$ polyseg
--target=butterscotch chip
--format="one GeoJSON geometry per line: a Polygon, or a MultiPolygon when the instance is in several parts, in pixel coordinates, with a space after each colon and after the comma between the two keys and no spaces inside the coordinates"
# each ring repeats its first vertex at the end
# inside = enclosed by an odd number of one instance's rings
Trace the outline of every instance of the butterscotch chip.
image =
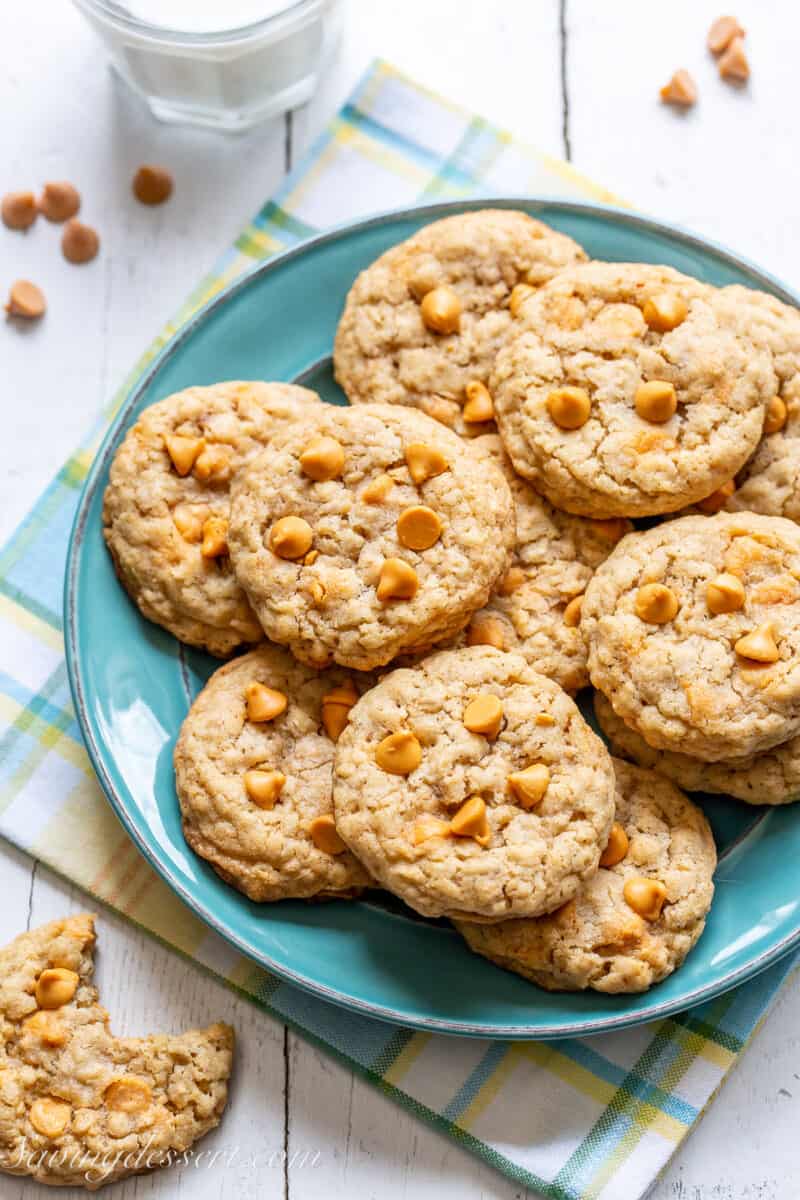
{"type": "Polygon", "coordinates": [[[4,1117],[0,1153],[0,1172],[31,1176],[37,1183],[92,1190],[143,1170],[164,1167],[190,1153],[191,1144],[218,1124],[225,1107],[234,1040],[233,1030],[221,1024],[180,1034],[115,1038],[111,1032],[109,1016],[92,984],[94,932],[92,916],[78,913],[25,933],[0,950],[0,1023],[3,1029],[2,1089],[4,1117]],[[82,981],[74,1002],[55,1013],[33,1012],[30,982],[54,964],[73,971],[82,981]],[[58,1027],[63,1035],[55,1039],[41,1038],[33,1031],[58,1027]]]}
{"type": "Polygon", "coordinates": [[[26,1032],[34,1036],[48,1046],[62,1046],[68,1039],[67,1027],[54,1011],[41,1009],[24,1021],[24,1028],[26,1032]]]}
{"type": "Polygon", "coordinates": [[[269,639],[287,645],[307,665],[324,666],[332,661],[364,671],[456,636],[487,599],[495,581],[505,570],[514,533],[510,491],[502,475],[492,462],[477,468],[471,446],[427,417],[402,407],[376,404],[341,408],[328,405],[272,438],[269,447],[233,480],[229,544],[233,571],[247,592],[269,639]],[[314,440],[333,437],[345,453],[346,468],[340,477],[313,486],[298,468],[298,459],[314,440]],[[274,530],[288,512],[313,536],[318,556],[310,570],[297,562],[309,541],[298,537],[280,562],[264,548],[264,530],[274,530]],[[310,600],[312,583],[325,587],[324,606],[310,600]]]}
{"type": "Polygon", "coordinates": [[[180,477],[185,477],[191,471],[195,461],[206,445],[203,438],[172,434],[164,435],[164,445],[175,469],[180,477]]]}
{"type": "Polygon", "coordinates": [[[561,428],[567,430],[573,430],[582,427],[588,419],[591,411],[591,401],[587,390],[579,387],[565,386],[550,392],[547,399],[547,408],[554,422],[561,428]]]}
{"type": "Polygon", "coordinates": [[[487,384],[496,354],[512,323],[511,298],[518,284],[534,289],[565,265],[586,257],[575,242],[520,211],[490,209],[459,214],[427,225],[403,243],[390,249],[358,276],[349,293],[336,336],[334,355],[335,376],[352,404],[390,403],[418,409],[461,434],[473,436],[487,417],[468,423],[461,401],[470,382],[487,384]],[[439,311],[439,296],[448,300],[439,311]]]}
{"type": "Polygon", "coordinates": [[[388,497],[394,486],[394,480],[388,474],[382,473],[368,483],[363,489],[360,497],[364,502],[372,504],[379,504],[384,502],[388,497]]]}
{"type": "Polygon", "coordinates": [[[677,597],[671,589],[661,584],[651,583],[643,586],[638,590],[635,600],[635,611],[642,621],[652,624],[660,625],[672,621],[678,611],[679,606],[677,597]]]}
{"type": "Polygon", "coordinates": [[[428,549],[436,543],[441,535],[442,529],[442,522],[436,513],[426,506],[417,505],[405,509],[400,515],[397,522],[398,538],[402,545],[413,550],[420,551],[428,549]]]}
{"type": "Polygon", "coordinates": [[[526,580],[526,575],[523,569],[517,566],[511,566],[496,587],[496,592],[502,596],[508,596],[513,594],[517,590],[525,584],[526,580]]]}
{"type": "Polygon", "coordinates": [[[584,883],[576,896],[565,906],[539,918],[479,924],[458,919],[454,923],[471,948],[499,966],[516,973],[546,989],[576,991],[588,988],[607,993],[641,993],[679,967],[702,933],[714,890],[712,878],[717,859],[713,837],[704,815],[677,788],[653,772],[640,770],[615,759],[616,789],[616,817],[599,870],[584,883]],[[645,873],[658,878],[645,878],[646,889],[631,886],[645,873]],[[644,910],[644,915],[629,905],[625,890],[644,910]]]}
{"type": "Polygon", "coordinates": [[[506,649],[506,641],[503,624],[499,619],[491,617],[482,617],[472,621],[468,629],[466,641],[468,646],[487,645],[502,650],[506,649]]]}
{"type": "Polygon", "coordinates": [[[99,236],[94,228],[72,218],[65,225],[61,241],[62,252],[66,260],[74,264],[84,264],[94,259],[99,252],[100,242],[99,236]]]}
{"type": "Polygon", "coordinates": [[[457,293],[451,287],[441,286],[431,290],[423,297],[420,307],[422,319],[427,328],[438,334],[448,334],[457,333],[460,327],[461,309],[461,303],[457,293]]]}
{"type": "Polygon", "coordinates": [[[463,721],[465,728],[471,732],[484,735],[490,740],[495,740],[501,728],[503,717],[503,708],[501,700],[495,695],[491,693],[484,693],[471,700],[466,707],[463,714],[463,721]]]}
{"type": "Polygon", "coordinates": [[[665,86],[660,89],[660,97],[663,102],[685,108],[691,107],[696,102],[698,95],[697,87],[692,77],[686,69],[678,69],[665,86]]]}
{"type": "Polygon", "coordinates": [[[245,789],[249,798],[261,809],[270,810],[274,807],[286,783],[286,777],[282,772],[272,769],[256,768],[245,773],[244,780],[245,789]]]}
{"type": "Polygon", "coordinates": [[[43,971],[37,981],[35,991],[36,1002],[41,1009],[51,1010],[59,1008],[70,1002],[75,995],[79,982],[79,977],[76,972],[67,968],[55,967],[43,971]]]}
{"type": "Polygon", "coordinates": [[[452,832],[450,822],[426,814],[415,822],[411,834],[411,839],[416,846],[432,838],[444,838],[450,836],[452,832]]]}
{"type": "Polygon", "coordinates": [[[437,447],[418,442],[405,446],[404,455],[412,481],[418,486],[430,479],[440,475],[448,469],[448,462],[443,453],[437,447]]]}
{"type": "Polygon", "coordinates": [[[196,543],[202,541],[204,524],[210,515],[209,505],[182,503],[177,505],[173,511],[173,520],[176,528],[183,538],[190,543],[196,543]]]}
{"type": "Polygon", "coordinates": [[[228,522],[226,518],[211,516],[204,523],[202,529],[202,535],[201,552],[204,558],[213,559],[227,554],[228,550],[227,543],[228,522]]]}
{"type": "Polygon", "coordinates": [[[582,594],[573,598],[567,605],[564,611],[563,619],[565,624],[570,628],[577,628],[580,624],[581,611],[583,596],[582,594]]]}
{"type": "Polygon", "coordinates": [[[18,280],[11,287],[8,300],[5,307],[6,312],[11,316],[20,317],[28,319],[37,319],[44,315],[46,308],[46,301],[43,293],[39,287],[28,280],[18,280]]]}
{"type": "Polygon", "coordinates": [[[345,460],[344,451],[340,443],[331,437],[321,437],[314,440],[300,456],[300,464],[304,474],[316,481],[327,481],[338,477],[342,472],[345,460]]]}
{"type": "Polygon", "coordinates": [[[462,411],[463,420],[468,424],[477,424],[492,420],[494,415],[493,405],[491,395],[485,385],[478,381],[470,381],[465,387],[466,402],[462,411]]]}
{"type": "Polygon", "coordinates": [[[750,660],[757,663],[768,664],[776,662],[780,659],[780,651],[775,640],[774,625],[768,621],[736,641],[734,648],[736,653],[740,658],[750,660]]]}
{"type": "Polygon", "coordinates": [[[79,211],[81,204],[80,192],[70,183],[63,181],[45,183],[38,201],[38,209],[50,222],[61,223],[75,216],[79,211]]]}
{"type": "Polygon", "coordinates": [[[31,1106],[29,1117],[31,1123],[36,1131],[46,1137],[52,1139],[59,1137],[67,1128],[71,1120],[72,1110],[68,1103],[48,1097],[40,1097],[35,1100],[31,1106]]]}
{"type": "MultiPolygon", "coordinates": [[[[546,793],[550,780],[550,770],[544,763],[536,763],[519,772],[512,773],[508,779],[508,787],[511,793],[524,808],[529,809],[540,803],[546,793]]],[[[553,722],[544,722],[545,726],[553,722]]]]}
{"type": "Polygon", "coordinates": [[[781,397],[775,396],[768,402],[764,426],[764,433],[768,435],[780,431],[786,424],[788,413],[786,404],[781,397]]]}
{"type": "Polygon", "coordinates": [[[657,381],[650,381],[640,385],[637,389],[635,395],[635,407],[638,415],[645,420],[654,423],[665,423],[675,414],[677,407],[677,399],[675,387],[672,383],[657,381]]]}
{"type": "Polygon", "coordinates": [[[552,715],[546,712],[536,713],[535,722],[539,726],[550,727],[556,724],[555,720],[552,715]]]}
{"type": "Polygon", "coordinates": [[[284,713],[288,703],[287,696],[280,691],[266,686],[258,681],[251,681],[246,687],[244,691],[247,713],[247,719],[252,722],[263,722],[273,720],[284,713]]]}
{"type": "Polygon", "coordinates": [[[352,682],[348,681],[346,685],[334,689],[322,697],[322,722],[326,732],[333,742],[337,741],[348,720],[350,710],[358,699],[358,694],[352,682]]]}
{"type": "Polygon", "coordinates": [[[707,36],[707,45],[712,54],[717,55],[726,49],[734,37],[739,36],[744,38],[745,32],[736,18],[731,16],[721,16],[713,21],[707,36]]]}
{"type": "Polygon", "coordinates": [[[738,82],[746,82],[751,74],[742,36],[734,36],[720,57],[718,63],[719,74],[723,79],[738,82]]]}
{"type": "Polygon", "coordinates": [[[27,191],[19,191],[5,194],[0,203],[0,215],[4,224],[11,230],[24,230],[30,227],[36,219],[38,212],[33,192],[27,191]]]}
{"type": "Polygon", "coordinates": [[[626,880],[623,890],[624,899],[629,906],[647,921],[656,921],[660,917],[663,906],[667,898],[666,888],[661,881],[643,877],[633,877],[626,880]]]}
{"type": "Polygon", "coordinates": [[[647,298],[642,306],[642,314],[648,327],[654,331],[663,333],[672,331],[685,321],[689,312],[689,308],[685,298],[676,291],[655,294],[647,298]]]}
{"type": "Polygon", "coordinates": [[[678,752],[712,763],[745,758],[771,749],[800,733],[800,694],[794,684],[800,661],[800,528],[789,520],[750,513],[719,513],[713,516],[688,516],[663,523],[623,540],[595,573],[585,593],[580,629],[587,641],[591,682],[611,700],[617,714],[655,750],[678,752]],[[666,588],[680,603],[674,618],[661,623],[640,623],[637,619],[638,593],[652,586],[666,588]],[[744,590],[745,606],[714,614],[709,607],[709,595],[715,605],[716,590],[740,598],[739,586],[720,577],[733,576],[744,590]]]}
{"type": "MultiPolygon", "coordinates": [[[[334,784],[337,829],[376,880],[425,916],[471,913],[479,920],[540,914],[568,901],[595,870],[613,819],[613,778],[608,754],[562,689],[532,670],[520,654],[504,654],[486,646],[430,654],[412,669],[393,669],[360,698],[337,744],[334,784]],[[513,795],[507,781],[536,762],[551,774],[545,794],[530,810],[513,795]],[[414,743],[413,768],[398,779],[381,761],[387,741],[399,732],[414,743]],[[472,705],[483,697],[501,707],[502,725],[493,737],[470,732],[472,705]],[[424,819],[440,820],[449,815],[451,837],[415,840],[415,823],[424,819]],[[535,725],[532,715],[546,708],[556,723],[547,728],[535,725]],[[404,730],[396,730],[398,714],[402,714],[404,730]]],[[[477,724],[494,734],[496,712],[490,729],[488,719],[477,724]]]]}
{"type": "Polygon", "coordinates": [[[313,540],[313,531],[310,525],[302,518],[295,516],[287,516],[276,521],[271,528],[269,536],[269,547],[280,558],[294,560],[303,557],[311,547],[313,540]]]}
{"type": "Polygon", "coordinates": [[[376,589],[377,598],[382,603],[413,599],[419,587],[419,581],[416,571],[408,564],[399,558],[386,558],[382,564],[376,589]]]}
{"type": "Polygon", "coordinates": [[[723,509],[735,491],[735,484],[732,479],[723,484],[710,495],[698,501],[696,506],[704,513],[708,515],[713,515],[723,509]]]}
{"type": "Polygon", "coordinates": [[[418,739],[407,730],[401,730],[386,736],[377,746],[375,750],[375,761],[382,770],[397,775],[408,775],[418,767],[422,758],[422,749],[418,739]]]}
{"type": "Polygon", "coordinates": [[[202,482],[216,485],[229,483],[232,472],[232,451],[224,446],[206,444],[195,459],[192,470],[195,477],[202,482]]]}
{"type": "Polygon", "coordinates": [[[152,1102],[152,1088],[148,1083],[134,1076],[126,1075],[112,1081],[105,1090],[105,1103],[111,1110],[129,1113],[140,1113],[147,1109],[152,1102]]]}
{"type": "Polygon", "coordinates": [[[323,852],[332,856],[339,855],[346,851],[347,847],[336,830],[334,818],[327,814],[316,818],[309,824],[309,833],[316,847],[323,852]]]}
{"type": "Polygon", "coordinates": [[[170,197],[174,187],[172,175],[163,167],[151,165],[141,165],[135,173],[132,183],[133,194],[139,202],[151,206],[163,203],[170,197]]]}
{"type": "Polygon", "coordinates": [[[516,318],[519,314],[521,308],[525,301],[535,292],[536,289],[525,283],[519,283],[513,288],[509,299],[509,307],[512,317],[516,318]]]}
{"type": "Polygon", "coordinates": [[[744,587],[740,579],[730,573],[724,572],[708,583],[706,594],[709,611],[715,615],[737,611],[743,607],[745,602],[745,592],[744,587]]]}
{"type": "Polygon", "coordinates": [[[483,799],[479,796],[472,796],[463,804],[451,819],[450,824],[450,833],[460,837],[471,837],[480,845],[488,846],[491,837],[486,805],[483,799]]]}
{"type": "Polygon", "coordinates": [[[629,847],[629,839],[623,827],[616,821],[612,826],[607,845],[600,858],[600,866],[606,868],[613,867],[622,861],[627,854],[629,847]]]}

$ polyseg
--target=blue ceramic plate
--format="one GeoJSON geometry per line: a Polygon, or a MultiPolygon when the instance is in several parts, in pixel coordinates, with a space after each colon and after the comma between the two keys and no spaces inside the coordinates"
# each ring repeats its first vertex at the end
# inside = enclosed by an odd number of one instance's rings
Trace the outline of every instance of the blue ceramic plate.
{"type": "MultiPolygon", "coordinates": [[[[703,937],[680,971],[642,997],[548,994],[470,954],[450,927],[418,919],[401,905],[372,900],[317,905],[294,902],[257,906],[221,881],[183,842],[172,768],[173,743],[191,700],[218,663],[200,653],[183,649],[169,634],[143,620],[118,584],[101,534],[101,505],[109,464],[124,434],[142,408],[182,388],[234,378],[304,380],[334,404],[345,401],[332,379],[328,358],[345,295],[357,273],[390,246],[437,218],[481,204],[477,202],[440,205],[382,216],[318,237],[254,270],[202,310],[167,347],[135,387],[110,430],[88,476],[73,530],[64,592],[67,663],[77,713],[90,756],[111,805],[140,850],[189,907],[243,953],[301,987],[351,1009],[410,1026],[458,1034],[511,1038],[577,1036],[639,1023],[709,999],[761,970],[800,941],[800,893],[796,884],[800,850],[800,816],[792,807],[764,812],[731,800],[702,798],[721,851],[715,901],[703,937]]],[[[578,240],[594,258],[664,263],[715,284],[742,283],[768,290],[796,304],[798,298],[738,257],[680,231],[622,211],[571,203],[516,201],[505,205],[522,207],[578,240]]]]}

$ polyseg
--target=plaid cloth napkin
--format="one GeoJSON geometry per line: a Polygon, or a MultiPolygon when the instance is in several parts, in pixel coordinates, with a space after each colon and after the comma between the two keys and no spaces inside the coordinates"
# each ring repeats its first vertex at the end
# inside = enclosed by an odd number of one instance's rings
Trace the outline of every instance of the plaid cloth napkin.
{"type": "MultiPolygon", "coordinates": [[[[111,413],[105,413],[85,445],[68,461],[0,555],[0,834],[253,999],[263,1009],[318,1044],[407,1108],[524,1186],[560,1200],[635,1200],[645,1194],[724,1079],[794,962],[783,960],[747,985],[687,1014],[635,1029],[581,1041],[505,1043],[427,1035],[350,1014],[287,985],[240,956],[190,914],[143,860],[114,817],[94,778],[72,710],[62,649],[61,594],[66,545],[82,481],[111,413]]],[[[329,128],[143,357],[111,406],[116,407],[144,366],[190,314],[247,267],[302,240],[323,226],[417,201],[482,193],[533,193],[615,200],[569,167],[512,140],[509,134],[427,92],[383,62],[375,63],[329,128]]]]}

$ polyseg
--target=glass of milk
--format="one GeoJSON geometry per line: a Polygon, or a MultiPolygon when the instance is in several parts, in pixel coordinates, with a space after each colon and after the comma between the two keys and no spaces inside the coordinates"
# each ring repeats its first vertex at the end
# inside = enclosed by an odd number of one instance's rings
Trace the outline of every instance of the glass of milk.
{"type": "Polygon", "coordinates": [[[313,94],[320,72],[337,42],[341,26],[342,0],[74,0],[105,44],[116,72],[144,98],[157,119],[237,131],[303,103],[313,94]]]}

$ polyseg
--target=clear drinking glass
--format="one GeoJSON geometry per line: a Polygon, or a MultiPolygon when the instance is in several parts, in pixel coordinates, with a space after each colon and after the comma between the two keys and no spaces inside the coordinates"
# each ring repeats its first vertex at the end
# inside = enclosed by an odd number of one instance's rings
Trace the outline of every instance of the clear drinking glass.
{"type": "Polygon", "coordinates": [[[322,69],[335,46],[341,29],[342,0],[73,0],[102,39],[116,71],[142,97],[159,120],[201,125],[229,131],[245,130],[257,122],[303,103],[312,95],[322,69]]]}

